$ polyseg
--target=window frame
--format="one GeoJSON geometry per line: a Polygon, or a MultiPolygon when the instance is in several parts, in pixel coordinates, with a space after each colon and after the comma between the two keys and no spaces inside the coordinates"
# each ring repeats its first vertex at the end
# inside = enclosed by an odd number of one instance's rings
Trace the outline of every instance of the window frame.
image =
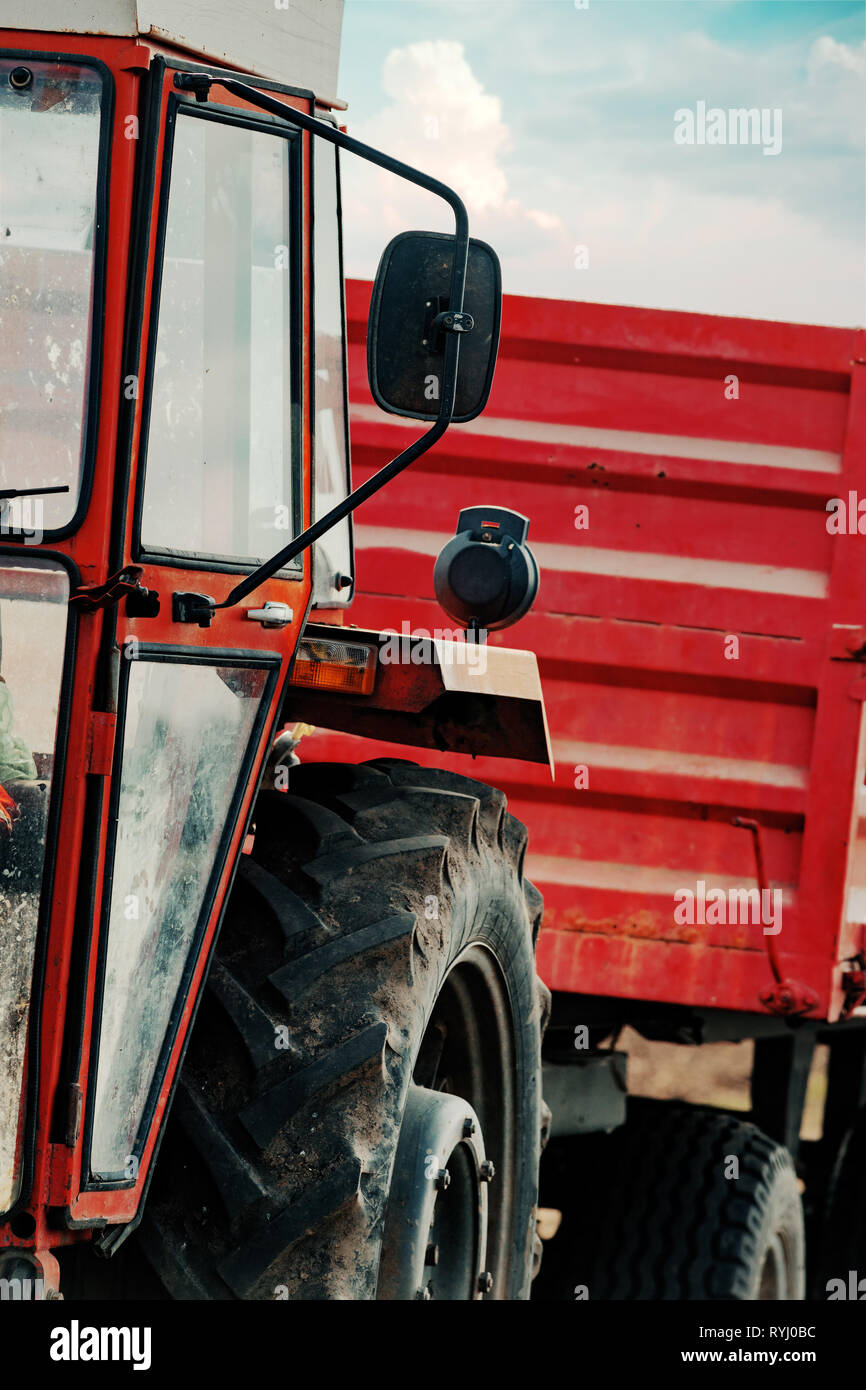
{"type": "MultiPolygon", "coordinates": [[[[290,432],[289,439],[292,500],[292,535],[298,535],[303,525],[302,413],[303,409],[303,329],[306,306],[303,291],[304,212],[302,136],[268,115],[257,116],[232,105],[202,107],[192,99],[171,91],[168,99],[154,253],[151,301],[147,322],[147,346],[141,402],[141,421],[137,452],[138,465],[132,523],[131,550],[136,562],[167,568],[245,575],[251,573],[268,555],[258,560],[240,560],[220,554],[143,545],[142,527],[155,367],[176,124],[179,115],[241,127],[286,140],[288,148],[289,202],[288,217],[290,296],[288,335],[290,432]]],[[[277,577],[297,581],[303,579],[304,567],[302,558],[279,571],[277,577]]]]}
{"type": "MultiPolygon", "coordinates": [[[[176,646],[140,643],[136,661],[157,664],[189,665],[261,670],[265,675],[265,684],[223,824],[184,965],[141,1114],[130,1156],[141,1161],[151,1135],[155,1114],[189,998],[190,983],[198,967],[241,808],[266,727],[274,718],[274,696],[281,672],[281,654],[264,650],[176,646]]],[[[109,787],[109,835],[106,847],[100,906],[95,988],[88,1058],[87,1091],[84,1113],[80,1193],[135,1189],[142,1179],[121,1174],[95,1176],[91,1164],[105,987],[119,808],[122,788],[124,740],[131,661],[121,661],[116,730],[116,754],[109,787]]],[[[222,906],[229,901],[227,889],[222,906]]]]}
{"type": "MultiPolygon", "coordinates": [[[[92,495],[100,427],[106,315],[106,286],[109,228],[111,156],[116,98],[114,76],[106,63],[92,55],[52,50],[1,47],[1,59],[19,59],[24,62],[67,63],[91,69],[99,76],[102,85],[94,212],[93,259],[91,304],[88,328],[87,388],[83,396],[77,501],[71,517],[62,527],[44,530],[40,546],[31,548],[37,550],[63,541],[80,529],[88,511],[92,495]]],[[[4,541],[10,545],[21,544],[25,534],[9,528],[4,541]]]]}
{"type": "MultiPolygon", "coordinates": [[[[317,381],[316,372],[316,284],[317,268],[315,219],[317,166],[316,151],[325,143],[312,137],[310,170],[311,236],[310,274],[311,362],[310,408],[311,430],[311,520],[316,518],[316,500],[318,445],[317,381]]],[[[340,147],[332,146],[334,154],[335,192],[342,352],[341,366],[344,408],[343,417],[346,469],[346,497],[352,490],[351,436],[348,361],[348,332],[346,304],[342,209],[341,156],[340,147]]],[[[354,512],[350,512],[345,520],[347,527],[349,555],[352,582],[343,597],[332,590],[327,594],[318,595],[317,559],[321,553],[316,542],[311,549],[312,578],[311,609],[348,608],[355,596],[354,512]]],[[[338,128],[338,123],[331,115],[320,112],[316,114],[333,127],[338,128]]]]}

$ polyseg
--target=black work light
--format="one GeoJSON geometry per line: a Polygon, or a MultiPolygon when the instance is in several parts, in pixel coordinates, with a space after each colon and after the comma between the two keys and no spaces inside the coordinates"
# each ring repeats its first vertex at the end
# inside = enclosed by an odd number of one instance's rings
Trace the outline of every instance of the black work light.
{"type": "Polygon", "coordinates": [[[473,507],[462,510],[459,515],[456,534],[441,551],[434,568],[434,587],[437,600],[446,613],[468,630],[492,630],[506,627],[525,615],[535,598],[538,587],[538,566],[526,543],[530,521],[519,513],[497,507],[473,507]]]}

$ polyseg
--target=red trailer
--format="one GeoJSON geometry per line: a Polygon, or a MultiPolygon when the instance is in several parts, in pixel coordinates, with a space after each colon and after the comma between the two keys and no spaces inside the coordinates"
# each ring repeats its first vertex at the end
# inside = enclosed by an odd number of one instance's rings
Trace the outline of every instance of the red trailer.
{"type": "Polygon", "coordinates": [[[0,1],[0,1299],[129,1297],[220,1300],[525,1300],[538,1267],[539,1151],[549,1132],[540,1203],[562,1217],[536,1286],[543,1297],[801,1299],[809,1244],[813,1293],[857,1298],[866,1250],[866,979],[859,832],[863,559],[856,451],[864,433],[859,340],[847,332],[511,298],[492,400],[485,416],[500,330],[501,269],[451,188],[343,132],[336,89],[341,0],[205,7],[185,0],[46,0],[37,14],[0,1]],[[738,1037],[755,1040],[751,1114],[628,1098],[623,1027],[688,1047],[738,1037]],[[375,288],[342,282],[340,170],[353,157],[443,199],[455,233],[403,231],[384,247],[375,288]],[[799,1143],[806,1080],[817,1041],[831,1048],[821,1141],[799,1143]],[[347,397],[352,396],[356,488],[349,481],[347,397]]]}
{"type": "MultiPolygon", "coordinates": [[[[555,1133],[571,1135],[618,1126],[601,1150],[604,1168],[623,1172],[635,1153],[651,1168],[649,1134],[680,1135],[697,1182],[725,1149],[725,1116],[630,1105],[626,1125],[620,1061],[607,1045],[625,1022],[653,1037],[686,1042],[755,1037],[752,1121],[797,1158],[821,1254],[812,1267],[824,1298],[835,1268],[864,1248],[863,1197],[847,1190],[863,1142],[866,879],[863,832],[866,542],[866,338],[861,331],[506,296],[499,364],[487,413],[459,429],[354,518],[360,588],[349,619],[361,627],[432,632],[444,622],[433,598],[431,569],[463,506],[501,504],[526,515],[541,577],[538,600],[507,641],[537,652],[550,726],[556,780],[536,764],[452,755],[450,766],[502,787],[529,831],[527,871],[545,897],[538,965],[555,998],[547,1051],[555,1133]],[[816,1040],[832,1043],[822,1142],[798,1145],[805,1085],[816,1040]],[[847,1244],[836,1235],[844,1189],[847,1244]]],[[[364,480],[409,437],[408,426],[373,409],[366,382],[363,344],[370,286],[348,282],[351,421],[355,478],[364,480]]],[[[605,1241],[591,1232],[566,1187],[594,1142],[561,1141],[550,1186],[575,1235],[562,1286],[574,1289],[575,1260],[617,1296],[605,1241]]],[[[763,1297],[798,1296],[799,1236],[791,1219],[777,1249],[778,1276],[762,1275],[763,1297]]],[[[357,761],[375,752],[357,735],[317,731],[303,746],[304,757],[357,761]]],[[[376,755],[402,756],[398,742],[374,745],[376,755]]],[[[620,1296],[641,1296],[643,1270],[620,1296]]],[[[630,1213],[641,1196],[632,1172],[630,1213]]]]}

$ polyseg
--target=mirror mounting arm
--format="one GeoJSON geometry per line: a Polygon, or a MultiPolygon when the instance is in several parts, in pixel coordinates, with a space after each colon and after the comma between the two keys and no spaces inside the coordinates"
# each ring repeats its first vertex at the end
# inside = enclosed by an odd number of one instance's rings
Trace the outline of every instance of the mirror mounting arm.
{"type": "Polygon", "coordinates": [[[455,333],[461,333],[471,332],[476,325],[473,316],[467,312],[453,312],[449,310],[438,313],[432,321],[432,328],[437,331],[455,333]]]}
{"type": "Polygon", "coordinates": [[[225,600],[217,604],[206,594],[174,594],[173,620],[208,626],[215,611],[236,605],[325,534],[434,445],[446,431],[455,410],[460,336],[474,327],[473,317],[462,311],[469,249],[468,211],[457,193],[445,184],[318,119],[263,94],[242,81],[204,71],[176,73],[173,84],[179,89],[191,92],[198,103],[208,102],[211,86],[219,86],[236,97],[380,167],[439,196],[451,206],[455,219],[455,241],[447,310],[437,316],[446,335],[439,413],[431,429],[282,549],[235,586],[225,600]]]}

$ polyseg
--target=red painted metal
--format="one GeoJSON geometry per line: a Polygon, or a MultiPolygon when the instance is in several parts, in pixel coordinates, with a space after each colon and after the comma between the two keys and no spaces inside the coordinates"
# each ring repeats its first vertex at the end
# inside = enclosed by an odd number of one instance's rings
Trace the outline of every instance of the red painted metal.
{"type": "MultiPolygon", "coordinates": [[[[154,56],[173,56],[163,45],[89,36],[0,32],[0,48],[50,53],[62,49],[99,59],[110,71],[114,94],[111,136],[109,225],[99,427],[91,499],[85,518],[73,536],[50,547],[74,561],[81,575],[73,687],[40,1023],[39,1094],[33,1178],[25,1210],[36,1228],[22,1236],[0,1221],[0,1245],[37,1249],[50,1287],[56,1287],[56,1262],[47,1251],[91,1234],[72,1227],[129,1222],[137,1211],[235,861],[241,849],[258,773],[264,758],[310,595],[309,565],[298,581],[274,578],[262,583],[255,601],[288,602],[295,614],[292,625],[278,633],[244,620],[245,607],[221,611],[207,630],[172,622],[171,591],[205,589],[220,603],[236,582],[235,574],[155,564],[132,565],[132,507],[127,509],[124,543],[124,574],[133,569],[145,588],[159,593],[163,602],[158,617],[129,617],[120,605],[117,641],[121,647],[131,639],[171,646],[278,652],[281,665],[250,783],[246,788],[150,1131],[133,1185],[103,1192],[85,1190],[81,1130],[57,1143],[53,1117],[63,1076],[64,1027],[82,1033],[77,1078],[66,1086],[79,1097],[87,1095],[95,992],[108,825],[106,796],[99,828],[92,919],[76,925],[75,910],[82,869],[86,775],[109,778],[113,762],[114,714],[97,708],[96,682],[99,650],[106,610],[100,601],[103,589],[118,584],[109,571],[106,538],[110,533],[123,382],[130,371],[144,379],[156,243],[156,218],[161,188],[166,111],[173,72],[164,75],[160,104],[157,170],[150,217],[143,327],[138,360],[130,363],[123,356],[135,163],[138,141],[128,138],[127,119],[140,110],[143,78],[154,56]],[[75,933],[90,931],[83,1019],[66,1016],[75,933]]],[[[304,313],[310,314],[310,138],[304,134],[302,164],[304,221],[303,266],[304,313]]],[[[311,519],[310,425],[306,403],[301,424],[304,525],[311,519]]],[[[310,318],[303,325],[301,401],[310,402],[310,318]]],[[[137,394],[130,489],[136,488],[142,400],[137,394]]],[[[310,99],[286,95],[285,104],[310,112],[310,99]]],[[[220,103],[246,110],[246,104],[226,95],[220,103]]],[[[24,547],[4,546],[11,554],[24,547]]]]}
{"type": "MultiPolygon", "coordinates": [[[[783,928],[775,942],[784,975],[813,993],[811,1016],[838,1018],[866,924],[866,830],[859,832],[864,756],[862,673],[866,536],[828,533],[828,499],[866,492],[866,335],[847,330],[505,296],[501,353],[490,403],[480,420],[453,428],[438,447],[356,514],[358,598],[348,618],[366,627],[449,627],[432,598],[432,563],[466,504],[500,503],[528,514],[542,579],[534,611],[491,641],[538,652],[557,767],[556,785],[530,764],[440,755],[319,732],[304,742],[305,758],[364,758],[383,752],[451,766],[502,787],[531,832],[527,868],[547,901],[539,954],[544,979],[557,990],[763,1012],[773,979],[761,924],[677,925],[673,893],[691,886],[751,888],[756,882],[751,840],[731,823],[737,815],[760,824],[769,886],[783,889],[783,928]]],[[[377,412],[367,391],[364,349],[369,284],[348,283],[354,474],[360,482],[411,438],[413,426],[377,412]]]]}

